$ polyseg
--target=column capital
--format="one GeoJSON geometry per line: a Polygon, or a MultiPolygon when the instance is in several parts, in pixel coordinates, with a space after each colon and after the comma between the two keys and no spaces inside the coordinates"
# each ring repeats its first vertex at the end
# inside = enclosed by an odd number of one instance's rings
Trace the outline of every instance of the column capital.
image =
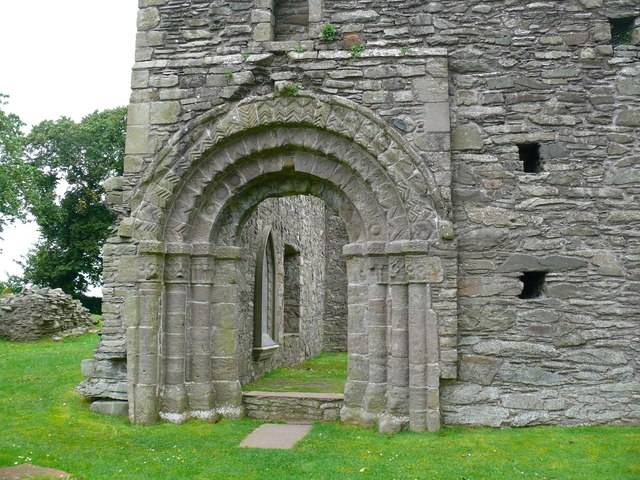
{"type": "Polygon", "coordinates": [[[405,258],[405,263],[407,275],[407,279],[409,283],[441,283],[444,279],[444,273],[442,263],[440,257],[432,257],[424,255],[407,255],[405,258]]]}

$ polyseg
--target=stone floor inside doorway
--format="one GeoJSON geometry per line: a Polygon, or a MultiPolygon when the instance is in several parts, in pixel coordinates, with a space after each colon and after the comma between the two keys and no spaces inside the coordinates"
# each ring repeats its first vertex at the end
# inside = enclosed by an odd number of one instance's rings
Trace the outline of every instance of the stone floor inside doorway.
{"type": "Polygon", "coordinates": [[[294,366],[275,369],[265,375],[256,381],[244,386],[242,390],[249,391],[280,392],[332,393],[340,394],[344,392],[347,375],[347,353],[334,353],[326,352],[294,366]]]}

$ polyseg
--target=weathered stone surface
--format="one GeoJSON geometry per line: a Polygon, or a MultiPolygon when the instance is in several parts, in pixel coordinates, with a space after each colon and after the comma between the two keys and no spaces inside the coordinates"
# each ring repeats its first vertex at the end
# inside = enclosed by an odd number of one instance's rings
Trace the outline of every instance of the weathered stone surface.
{"type": "Polygon", "coordinates": [[[68,479],[72,477],[71,474],[55,469],[41,467],[29,464],[24,464],[15,466],[0,468],[0,479],[5,480],[22,480],[30,478],[55,478],[68,479]]]}
{"type": "Polygon", "coordinates": [[[483,147],[483,142],[481,130],[477,124],[470,123],[472,124],[462,125],[453,129],[451,139],[451,146],[453,150],[481,150],[483,147]]]}
{"type": "Polygon", "coordinates": [[[463,355],[460,360],[460,370],[459,375],[461,380],[468,381],[482,385],[491,385],[500,367],[500,360],[491,357],[472,355],[463,355]]]}
{"type": "MultiPolygon", "coordinates": [[[[148,372],[171,364],[171,405],[178,412],[193,399],[206,412],[241,415],[239,381],[265,371],[250,365],[252,260],[244,256],[239,271],[216,257],[196,276],[204,284],[192,284],[190,272],[164,283],[162,263],[137,264],[139,248],[161,256],[174,247],[187,256],[208,251],[216,236],[237,247],[241,224],[269,223],[275,216],[258,206],[266,198],[306,194],[320,197],[344,219],[348,238],[348,292],[313,287],[336,263],[311,255],[305,269],[305,301],[314,313],[305,319],[313,334],[292,335],[265,364],[317,352],[331,335],[347,342],[351,365],[342,419],[394,431],[407,426],[422,431],[437,417],[437,408],[427,413],[424,405],[436,406],[438,377],[445,379],[439,400],[445,422],[496,425],[638,423],[637,300],[639,291],[638,143],[636,113],[640,107],[640,51],[637,45],[612,45],[609,16],[640,16],[636,0],[556,2],[513,1],[500,7],[482,0],[370,2],[355,9],[354,3],[287,0],[277,13],[271,0],[193,5],[186,23],[181,2],[142,2],[128,137],[124,179],[107,197],[120,217],[118,230],[105,249],[105,328],[95,363],[84,367],[97,375],[82,383],[92,395],[126,399],[125,373],[115,365],[131,354],[127,372],[137,386],[130,400],[135,421],[149,422],[157,418],[161,381],[148,372]],[[382,260],[392,252],[440,258],[437,283],[406,285],[406,263],[382,260]],[[147,355],[140,361],[131,353],[155,352],[166,318],[164,299],[172,299],[169,323],[175,331],[187,331],[195,317],[195,334],[170,344],[180,353],[172,360],[147,355]],[[539,298],[523,298],[523,271],[547,272],[539,298]],[[419,339],[428,320],[431,331],[438,328],[438,363],[425,363],[427,345],[419,339]],[[538,143],[541,161],[531,169],[520,147],[538,143]],[[414,381],[428,377],[432,390],[406,390],[410,371],[414,381]],[[357,39],[364,51],[345,49],[342,35],[352,33],[357,39]],[[323,24],[336,25],[336,42],[321,40],[323,24]],[[207,344],[223,350],[207,371],[207,344]],[[200,294],[194,318],[181,302],[200,294]],[[340,304],[349,303],[347,325],[338,322],[340,304]],[[190,398],[181,397],[179,384],[190,384],[190,398]],[[144,343],[127,353],[125,339],[144,343]],[[166,287],[187,292],[165,296],[166,287]]],[[[319,236],[323,221],[309,204],[279,199],[285,219],[275,225],[290,240],[295,232],[319,236]],[[293,219],[295,213],[313,219],[313,227],[293,219]]],[[[436,335],[429,336],[431,361],[436,335]]],[[[279,296],[291,311],[292,299],[279,296]]]]}
{"type": "Polygon", "coordinates": [[[95,327],[88,310],[82,304],[59,289],[40,288],[24,289],[20,294],[8,294],[0,296],[0,337],[15,341],[29,341],[47,337],[60,337],[85,333],[95,327]]]}
{"type": "Polygon", "coordinates": [[[240,447],[245,448],[288,449],[292,448],[310,432],[312,425],[278,424],[266,424],[259,427],[250,434],[240,443],[240,447]]]}
{"type": "Polygon", "coordinates": [[[128,416],[128,403],[125,401],[93,401],[90,407],[90,410],[96,413],[112,416],[128,416]]]}
{"type": "Polygon", "coordinates": [[[629,127],[640,127],[640,109],[638,110],[624,110],[618,115],[617,122],[618,125],[629,127]]]}
{"type": "Polygon", "coordinates": [[[320,394],[288,392],[284,393],[272,392],[244,392],[243,397],[243,403],[247,416],[262,420],[318,421],[337,421],[340,417],[340,411],[344,403],[344,396],[340,394],[320,394]]]}

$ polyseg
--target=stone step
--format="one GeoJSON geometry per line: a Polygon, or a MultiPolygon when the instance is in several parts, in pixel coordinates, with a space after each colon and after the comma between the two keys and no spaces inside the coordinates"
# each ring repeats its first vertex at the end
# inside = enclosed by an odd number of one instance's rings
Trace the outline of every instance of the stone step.
{"type": "Polygon", "coordinates": [[[340,419],[340,411],[344,402],[344,394],[328,393],[282,392],[247,391],[243,393],[243,403],[247,417],[263,420],[326,421],[335,421],[340,419]]]}

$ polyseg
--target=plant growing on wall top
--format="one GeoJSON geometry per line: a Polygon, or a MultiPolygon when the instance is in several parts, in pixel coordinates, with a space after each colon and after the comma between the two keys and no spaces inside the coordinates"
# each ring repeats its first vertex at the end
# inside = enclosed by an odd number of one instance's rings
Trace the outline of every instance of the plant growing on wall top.
{"type": "Polygon", "coordinates": [[[279,90],[279,95],[285,97],[291,97],[296,96],[299,94],[300,90],[300,86],[294,83],[288,83],[279,90]]]}

